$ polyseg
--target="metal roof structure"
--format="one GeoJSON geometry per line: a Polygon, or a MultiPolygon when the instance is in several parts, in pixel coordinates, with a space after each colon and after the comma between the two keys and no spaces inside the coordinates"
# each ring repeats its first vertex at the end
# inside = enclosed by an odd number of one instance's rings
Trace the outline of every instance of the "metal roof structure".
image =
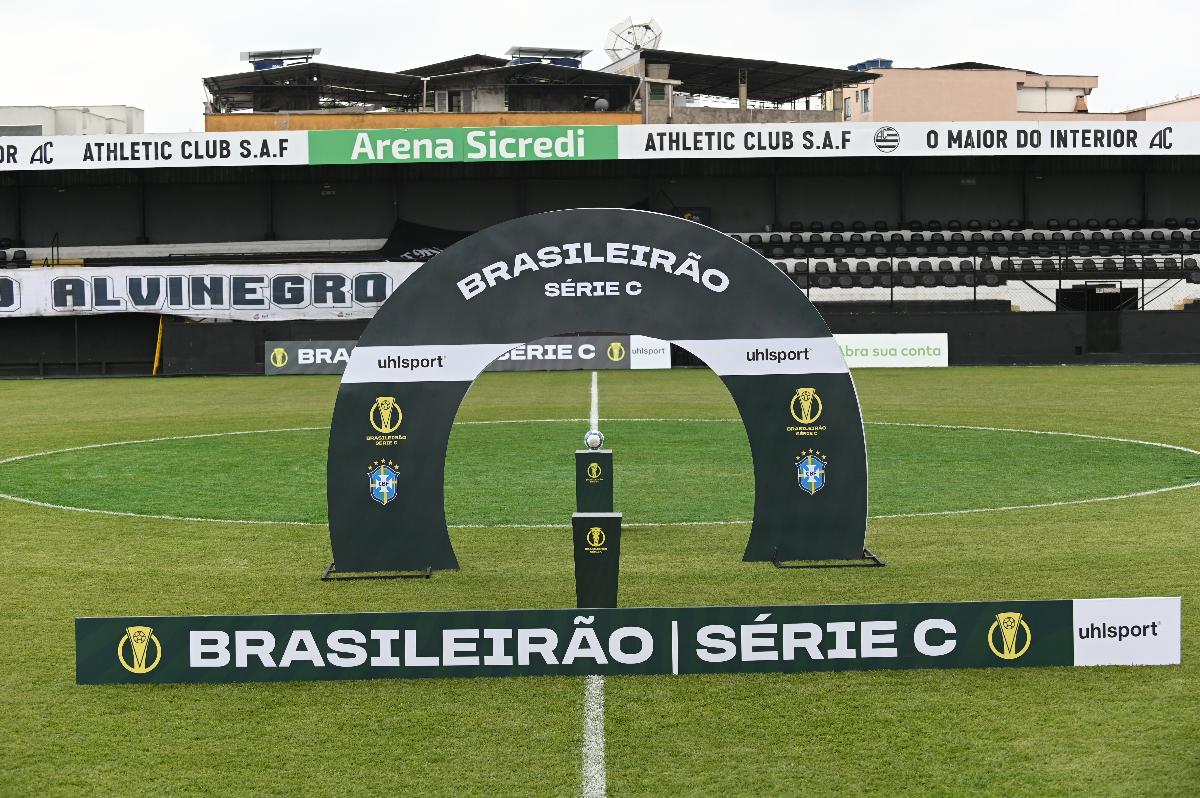
{"type": "Polygon", "coordinates": [[[269,98],[275,110],[315,109],[323,102],[345,103],[391,107],[412,107],[419,101],[422,80],[420,76],[382,72],[310,62],[270,69],[203,78],[203,83],[212,98],[214,107],[220,112],[260,108],[264,98],[269,98]]]}
{"type": "Polygon", "coordinates": [[[468,67],[491,68],[505,66],[510,63],[509,59],[479,54],[473,54],[445,61],[402,70],[398,74],[426,77],[468,71],[472,71],[468,67]]]}
{"type": "Polygon", "coordinates": [[[525,63],[485,69],[439,75],[428,78],[429,89],[442,88],[450,84],[458,86],[492,76],[499,76],[504,84],[539,84],[573,86],[636,86],[640,81],[639,77],[544,63],[525,63]]]}
{"type": "Polygon", "coordinates": [[[636,52],[646,64],[669,64],[669,79],[682,81],[678,90],[694,94],[738,98],[738,70],[745,69],[748,73],[748,99],[761,102],[783,103],[821,93],[843,85],[859,84],[877,78],[873,74],[830,68],[754,59],[710,55],[655,49],[647,49],[636,52]]]}

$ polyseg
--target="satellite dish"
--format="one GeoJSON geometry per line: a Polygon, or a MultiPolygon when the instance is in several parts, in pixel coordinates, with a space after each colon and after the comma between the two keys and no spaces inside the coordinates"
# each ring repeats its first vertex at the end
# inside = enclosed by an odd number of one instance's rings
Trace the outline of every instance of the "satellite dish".
{"type": "Polygon", "coordinates": [[[653,19],[640,23],[634,23],[630,16],[610,29],[606,38],[605,51],[613,62],[617,61],[635,52],[645,49],[654,49],[660,46],[663,34],[662,27],[653,19]]]}

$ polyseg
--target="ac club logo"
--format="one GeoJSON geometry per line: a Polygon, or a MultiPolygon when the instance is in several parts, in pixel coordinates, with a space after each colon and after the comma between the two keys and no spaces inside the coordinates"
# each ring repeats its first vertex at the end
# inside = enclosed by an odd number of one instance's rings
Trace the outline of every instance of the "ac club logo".
{"type": "Polygon", "coordinates": [[[808,494],[813,495],[825,486],[826,480],[827,458],[820,452],[811,449],[796,458],[797,480],[798,486],[808,494]]]}
{"type": "Polygon", "coordinates": [[[878,150],[883,153],[889,153],[894,151],[899,147],[900,141],[900,136],[898,131],[894,127],[888,126],[883,126],[876,131],[873,137],[873,143],[878,150]]]}
{"type": "Polygon", "coordinates": [[[376,461],[369,472],[369,485],[371,498],[379,504],[386,506],[397,498],[398,491],[397,487],[398,475],[396,464],[390,461],[376,461]]]}

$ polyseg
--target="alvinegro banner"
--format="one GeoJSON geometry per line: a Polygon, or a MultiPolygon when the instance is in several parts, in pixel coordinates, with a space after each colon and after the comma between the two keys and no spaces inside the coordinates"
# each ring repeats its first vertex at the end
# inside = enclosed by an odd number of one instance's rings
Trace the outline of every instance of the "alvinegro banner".
{"type": "Polygon", "coordinates": [[[390,262],[266,265],[238,265],[214,264],[198,268],[162,266],[94,268],[66,267],[12,270],[0,276],[0,318],[26,316],[60,316],[138,312],[251,321],[298,319],[329,319],[370,318],[399,284],[409,277],[421,264],[390,262]]]}
{"type": "Polygon", "coordinates": [[[536,675],[762,673],[887,669],[1179,664],[1181,637],[1179,597],[1026,601],[742,607],[579,609],[169,617],[76,618],[76,677],[79,684],[138,683],[241,682],[536,675]]]}

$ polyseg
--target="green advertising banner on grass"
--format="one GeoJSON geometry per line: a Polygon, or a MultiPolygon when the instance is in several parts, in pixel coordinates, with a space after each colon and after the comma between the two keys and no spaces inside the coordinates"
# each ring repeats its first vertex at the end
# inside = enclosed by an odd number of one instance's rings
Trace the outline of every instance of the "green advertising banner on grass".
{"type": "Polygon", "coordinates": [[[785,673],[885,669],[1006,667],[1130,664],[1159,665],[1180,663],[1180,601],[1179,597],[980,602],[743,607],[573,609],[171,617],[76,618],[76,672],[78,684],[230,682],[540,675],[603,675],[739,673],[785,673]]]}
{"type": "Polygon", "coordinates": [[[594,126],[542,126],[475,128],[413,128],[401,129],[309,131],[308,152],[310,164],[366,164],[399,163],[612,160],[618,157],[617,126],[598,125],[594,126]]]}

